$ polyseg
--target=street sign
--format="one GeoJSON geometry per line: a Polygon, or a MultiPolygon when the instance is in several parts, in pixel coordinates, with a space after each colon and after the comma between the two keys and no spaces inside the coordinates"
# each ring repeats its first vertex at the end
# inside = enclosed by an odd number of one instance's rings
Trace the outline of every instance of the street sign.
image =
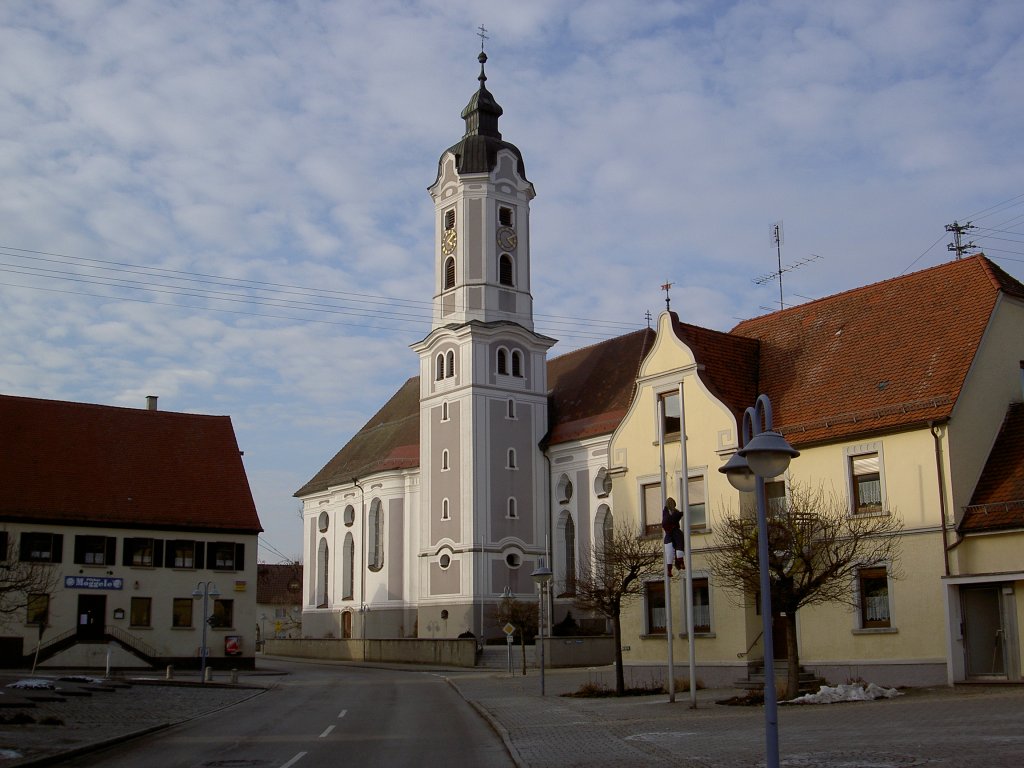
{"type": "Polygon", "coordinates": [[[509,622],[503,626],[503,632],[511,638],[517,628],[509,622]]]}

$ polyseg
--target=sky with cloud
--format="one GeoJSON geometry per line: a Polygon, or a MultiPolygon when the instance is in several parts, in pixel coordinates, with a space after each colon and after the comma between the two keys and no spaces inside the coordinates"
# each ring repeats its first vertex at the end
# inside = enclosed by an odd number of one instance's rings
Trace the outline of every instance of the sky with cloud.
{"type": "Polygon", "coordinates": [[[5,0],[0,12],[0,393],[135,407],[155,393],[163,410],[231,415],[266,534],[260,560],[301,557],[299,502],[291,497],[418,368],[410,346],[428,333],[433,280],[433,208],[428,193],[440,153],[463,135],[460,113],[477,86],[478,25],[487,26],[487,86],[505,110],[499,128],[521,151],[538,194],[530,209],[536,330],[559,339],[555,355],[643,326],[665,306],[661,283],[672,282],[672,307],[684,320],[720,330],[779,306],[779,282],[756,282],[779,267],[771,225],[783,221],[783,266],[783,303],[792,305],[950,260],[944,224],[971,220],[979,227],[967,236],[1010,274],[1024,280],[1024,99],[1024,8],[1018,0],[954,1],[592,0],[195,1],[5,0]]]}

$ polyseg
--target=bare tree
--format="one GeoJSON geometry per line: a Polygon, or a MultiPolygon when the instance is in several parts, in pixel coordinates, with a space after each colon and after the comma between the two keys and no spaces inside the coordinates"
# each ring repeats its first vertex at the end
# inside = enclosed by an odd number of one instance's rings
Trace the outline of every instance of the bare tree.
{"type": "Polygon", "coordinates": [[[511,596],[505,596],[494,611],[493,618],[498,625],[503,627],[507,624],[511,624],[515,629],[515,635],[519,635],[522,657],[522,675],[526,674],[526,640],[535,636],[538,624],[538,604],[531,602],[522,602],[511,596]]]}
{"type": "Polygon", "coordinates": [[[591,546],[581,548],[575,587],[575,603],[578,608],[596,613],[611,621],[615,648],[616,676],[616,695],[624,695],[625,689],[622,656],[621,623],[620,618],[623,605],[644,595],[644,580],[663,574],[664,552],[660,541],[639,537],[635,528],[620,522],[611,533],[591,546]]]}
{"type": "MultiPolygon", "coordinates": [[[[856,609],[858,600],[853,587],[859,568],[885,562],[891,576],[896,577],[902,521],[894,514],[851,514],[848,504],[835,493],[794,483],[790,488],[784,509],[769,510],[767,524],[772,610],[785,613],[788,670],[787,698],[799,696],[799,653],[796,625],[797,611],[803,606],[827,603],[842,603],[856,609]]],[[[759,592],[758,529],[755,519],[730,517],[716,532],[716,547],[708,553],[709,564],[720,584],[742,600],[759,592]]]]}
{"type": "MultiPolygon", "coordinates": [[[[15,537],[6,531],[0,531],[0,540],[6,541],[0,554],[0,625],[5,625],[13,621],[20,621],[17,616],[27,610],[34,596],[44,595],[48,597],[52,595],[59,581],[59,572],[51,563],[24,561],[20,559],[15,537]]],[[[45,616],[41,622],[45,627],[45,616]]]]}

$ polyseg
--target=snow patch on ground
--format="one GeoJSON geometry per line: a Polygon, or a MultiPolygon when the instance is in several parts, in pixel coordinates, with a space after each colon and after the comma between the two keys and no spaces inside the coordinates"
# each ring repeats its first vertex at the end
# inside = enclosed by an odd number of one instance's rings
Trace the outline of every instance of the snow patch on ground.
{"type": "Polygon", "coordinates": [[[21,680],[8,684],[7,688],[37,690],[56,690],[56,687],[51,680],[33,678],[21,680]]]}
{"type": "Polygon", "coordinates": [[[881,698],[893,698],[903,694],[894,688],[884,688],[872,683],[866,685],[856,684],[841,684],[835,687],[821,686],[817,693],[809,694],[787,701],[788,704],[826,704],[851,701],[869,701],[881,698]]]}

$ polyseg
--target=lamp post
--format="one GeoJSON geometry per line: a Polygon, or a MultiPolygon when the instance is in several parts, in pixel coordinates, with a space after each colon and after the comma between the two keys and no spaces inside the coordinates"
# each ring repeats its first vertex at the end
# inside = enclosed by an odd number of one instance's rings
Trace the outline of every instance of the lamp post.
{"type": "Polygon", "coordinates": [[[718,470],[726,475],[733,487],[742,492],[755,491],[757,508],[759,573],[764,651],[764,686],[766,745],[766,764],[768,768],[779,768],[777,700],[775,684],[770,577],[768,567],[768,546],[765,478],[775,477],[785,472],[791,460],[800,454],[773,428],[771,403],[767,395],[761,394],[753,407],[748,407],[743,414],[743,446],[718,470]]]}
{"type": "Polygon", "coordinates": [[[215,584],[211,581],[206,582],[198,582],[196,587],[192,594],[193,599],[203,597],[202,645],[200,651],[201,662],[200,667],[200,676],[201,682],[205,682],[206,662],[208,650],[207,645],[207,630],[209,623],[209,597],[215,598],[221,596],[215,584]]]}
{"type": "Polygon", "coordinates": [[[548,585],[552,577],[552,571],[545,564],[542,558],[537,568],[530,575],[539,588],[538,636],[540,644],[540,665],[541,695],[545,696],[545,678],[543,634],[544,620],[544,605],[548,585]]]}

